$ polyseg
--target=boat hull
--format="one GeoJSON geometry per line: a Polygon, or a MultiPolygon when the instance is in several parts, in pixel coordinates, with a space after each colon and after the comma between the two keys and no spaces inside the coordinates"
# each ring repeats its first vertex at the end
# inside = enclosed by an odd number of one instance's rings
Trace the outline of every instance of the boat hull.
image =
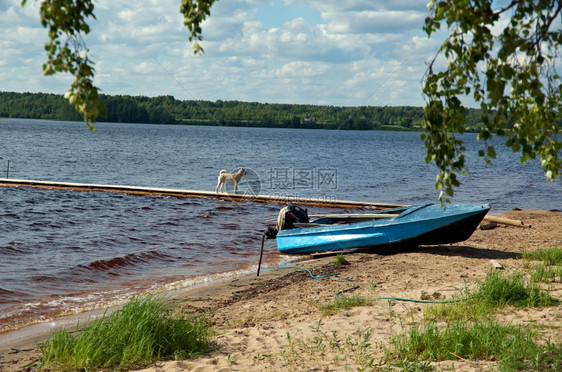
{"type": "Polygon", "coordinates": [[[448,205],[445,210],[439,205],[433,205],[413,206],[408,208],[394,218],[386,219],[378,219],[361,222],[326,226],[299,228],[280,231],[277,235],[277,244],[279,252],[290,254],[302,254],[327,251],[355,249],[371,249],[375,250],[379,248],[399,245],[406,246],[445,244],[463,241],[469,238],[491,207],[487,205],[463,204],[448,205]]]}

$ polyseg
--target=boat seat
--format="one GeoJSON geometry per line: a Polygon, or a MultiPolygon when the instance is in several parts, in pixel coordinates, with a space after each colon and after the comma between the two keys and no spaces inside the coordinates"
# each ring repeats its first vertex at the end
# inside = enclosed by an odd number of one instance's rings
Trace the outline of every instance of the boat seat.
{"type": "Polygon", "coordinates": [[[311,227],[328,226],[333,226],[333,224],[327,224],[309,223],[294,223],[293,225],[298,228],[299,227],[311,227]]]}

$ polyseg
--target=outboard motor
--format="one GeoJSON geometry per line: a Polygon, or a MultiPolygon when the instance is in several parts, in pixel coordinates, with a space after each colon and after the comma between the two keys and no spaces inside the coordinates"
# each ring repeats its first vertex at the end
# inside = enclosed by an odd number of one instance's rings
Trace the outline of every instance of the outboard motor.
{"type": "Polygon", "coordinates": [[[294,205],[289,205],[289,206],[282,208],[279,214],[277,224],[277,229],[278,231],[295,228],[295,223],[308,223],[309,219],[307,209],[294,205]]]}
{"type": "Polygon", "coordinates": [[[276,237],[277,233],[282,230],[292,229],[295,228],[295,223],[307,223],[310,221],[308,215],[307,209],[294,205],[290,205],[281,209],[278,216],[277,224],[277,228],[275,229],[271,227],[264,233],[268,239],[272,239],[276,237]]]}

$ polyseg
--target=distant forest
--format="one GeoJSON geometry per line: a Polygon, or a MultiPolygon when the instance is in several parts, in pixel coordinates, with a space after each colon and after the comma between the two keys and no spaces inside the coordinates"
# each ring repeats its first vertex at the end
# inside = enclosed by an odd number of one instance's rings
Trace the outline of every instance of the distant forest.
{"type": "MultiPolygon", "coordinates": [[[[107,117],[98,117],[99,122],[172,124],[227,126],[307,128],[365,130],[420,130],[423,116],[422,107],[402,106],[387,106],[383,107],[367,106],[352,107],[293,104],[275,104],[234,101],[214,101],[178,100],[171,96],[152,97],[119,95],[115,96],[102,95],[102,99],[107,108],[107,117]]],[[[0,118],[28,118],[73,121],[82,121],[81,117],[62,95],[42,93],[17,93],[0,91],[0,118]]],[[[478,129],[480,120],[479,109],[467,109],[467,131],[478,129]]]]}

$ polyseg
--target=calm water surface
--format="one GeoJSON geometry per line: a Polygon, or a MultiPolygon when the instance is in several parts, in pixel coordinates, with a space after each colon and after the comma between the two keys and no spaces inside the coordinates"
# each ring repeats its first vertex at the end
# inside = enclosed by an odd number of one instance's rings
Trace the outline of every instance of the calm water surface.
{"type": "MultiPolygon", "coordinates": [[[[59,315],[107,305],[125,300],[133,294],[149,290],[177,289],[255,269],[263,231],[275,221],[279,206],[248,202],[236,203],[207,199],[186,199],[89,192],[42,190],[27,188],[0,188],[0,332],[59,315]]],[[[123,185],[204,190],[214,190],[219,170],[244,167],[250,171],[239,186],[243,192],[408,204],[436,202],[437,194],[434,188],[436,168],[424,162],[425,151],[418,133],[339,131],[120,124],[98,123],[96,133],[87,132],[84,123],[0,119],[0,177],[5,177],[9,161],[9,178],[18,179],[123,185]]],[[[490,166],[475,154],[484,145],[476,142],[473,135],[465,135],[472,178],[461,178],[462,186],[456,193],[455,202],[491,203],[493,211],[509,210],[514,207],[529,209],[562,209],[562,182],[546,183],[537,161],[522,167],[516,156],[497,142],[498,159],[490,166]]],[[[278,254],[273,242],[268,242],[265,265],[276,265],[289,259],[278,254]]]]}

